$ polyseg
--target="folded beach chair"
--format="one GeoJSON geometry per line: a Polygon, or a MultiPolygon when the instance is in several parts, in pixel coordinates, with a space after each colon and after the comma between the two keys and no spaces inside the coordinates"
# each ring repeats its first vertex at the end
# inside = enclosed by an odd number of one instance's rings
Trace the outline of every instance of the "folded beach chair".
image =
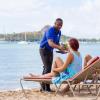
{"type": "MultiPolygon", "coordinates": [[[[72,85],[80,85],[78,86],[83,85],[88,85],[86,86],[93,85],[100,86],[100,84],[85,84],[84,80],[85,81],[89,79],[92,79],[92,75],[94,74],[97,69],[100,69],[100,58],[99,57],[95,57],[97,58],[91,60],[91,63],[90,61],[86,68],[81,71],[75,75],[71,78],[64,81],[58,86],[60,87],[57,87],[56,83],[55,85],[57,88],[56,92],[58,92],[62,84],[67,84],[70,88],[70,89],[72,93],[74,97],[75,95],[72,85]],[[80,84],[80,82],[83,82],[83,84],[80,84]]],[[[53,79],[49,78],[34,78],[30,77],[28,78],[24,78],[20,79],[20,84],[22,88],[23,93],[24,91],[25,96],[26,96],[23,86],[22,81],[29,81],[40,82],[41,83],[42,82],[50,84],[52,83],[51,80],[53,79]]],[[[97,99],[99,94],[100,90],[100,89],[98,89],[99,91],[98,91],[96,99],[97,99]]],[[[88,86],[87,88],[89,89],[88,86]]]]}

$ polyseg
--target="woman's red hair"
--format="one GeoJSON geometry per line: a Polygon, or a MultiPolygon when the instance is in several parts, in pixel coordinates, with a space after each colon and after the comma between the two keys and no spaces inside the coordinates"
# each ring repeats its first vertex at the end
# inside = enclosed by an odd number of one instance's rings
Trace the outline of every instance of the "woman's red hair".
{"type": "Polygon", "coordinates": [[[70,46],[73,50],[78,51],[79,47],[79,43],[77,39],[76,38],[72,38],[68,41],[70,46]]]}

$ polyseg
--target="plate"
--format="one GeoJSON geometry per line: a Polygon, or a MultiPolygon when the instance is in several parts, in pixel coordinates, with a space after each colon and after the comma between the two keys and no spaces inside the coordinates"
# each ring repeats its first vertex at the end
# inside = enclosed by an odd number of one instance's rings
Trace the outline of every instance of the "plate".
{"type": "Polygon", "coordinates": [[[59,53],[64,54],[68,53],[68,51],[59,51],[61,50],[55,52],[59,53]]]}

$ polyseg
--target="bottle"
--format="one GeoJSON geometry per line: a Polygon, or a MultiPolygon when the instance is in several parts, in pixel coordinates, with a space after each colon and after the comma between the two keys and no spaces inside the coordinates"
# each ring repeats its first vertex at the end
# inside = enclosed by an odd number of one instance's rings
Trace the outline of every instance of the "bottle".
{"type": "Polygon", "coordinates": [[[64,49],[67,50],[68,48],[67,44],[62,44],[64,45],[64,49]]]}

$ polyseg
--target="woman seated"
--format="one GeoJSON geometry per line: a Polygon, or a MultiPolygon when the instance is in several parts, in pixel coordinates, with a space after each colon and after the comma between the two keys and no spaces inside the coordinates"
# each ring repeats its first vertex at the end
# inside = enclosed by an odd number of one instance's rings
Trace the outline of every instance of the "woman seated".
{"type": "Polygon", "coordinates": [[[56,59],[53,64],[52,69],[52,71],[50,73],[42,75],[39,75],[29,74],[29,76],[25,76],[24,78],[32,77],[33,78],[52,78],[52,83],[57,84],[61,83],[62,82],[67,79],[72,77],[81,70],[82,70],[82,60],[80,52],[78,51],[79,47],[79,43],[77,39],[73,38],[71,38],[68,42],[68,48],[69,52],[68,52],[66,60],[63,62],[64,61],[60,58],[59,57],[57,58],[56,59]]]}

